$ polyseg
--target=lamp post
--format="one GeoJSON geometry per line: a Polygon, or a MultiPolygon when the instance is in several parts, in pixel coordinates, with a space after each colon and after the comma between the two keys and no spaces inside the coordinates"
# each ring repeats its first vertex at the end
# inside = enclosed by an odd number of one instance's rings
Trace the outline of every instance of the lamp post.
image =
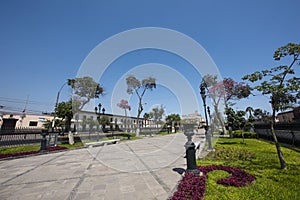
{"type": "MultiPolygon", "coordinates": [[[[57,94],[55,106],[55,108],[56,110],[58,106],[59,98],[60,94],[63,88],[68,82],[65,82],[60,88],[57,94]]],[[[54,132],[55,122],[56,117],[56,113],[54,111],[54,115],[52,123],[52,132],[54,132]]]]}
{"type": "Polygon", "coordinates": [[[207,112],[206,103],[206,91],[205,91],[207,87],[206,83],[204,82],[203,81],[200,85],[200,94],[203,102],[205,118],[206,121],[205,132],[206,139],[208,143],[208,150],[212,150],[211,135],[208,131],[209,127],[208,122],[207,112]]]}
{"type": "Polygon", "coordinates": [[[101,125],[101,120],[100,122],[101,116],[101,112],[102,111],[102,115],[104,115],[105,111],[105,109],[106,108],[102,108],[102,105],[100,102],[98,105],[98,107],[95,107],[95,112],[97,116],[97,119],[100,125],[101,125]],[[101,110],[102,109],[101,108],[103,109],[101,110]]]}
{"type": "Polygon", "coordinates": [[[212,138],[213,136],[213,132],[214,130],[212,122],[212,118],[210,110],[210,108],[211,107],[207,106],[207,110],[209,119],[210,124],[209,122],[210,126],[210,132],[211,130],[210,134],[212,138]]]}

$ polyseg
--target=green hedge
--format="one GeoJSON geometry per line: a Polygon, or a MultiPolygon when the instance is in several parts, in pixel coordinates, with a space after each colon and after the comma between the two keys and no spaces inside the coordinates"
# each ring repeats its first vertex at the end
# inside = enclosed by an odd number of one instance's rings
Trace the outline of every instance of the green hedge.
{"type": "Polygon", "coordinates": [[[257,138],[257,134],[254,132],[249,132],[243,131],[242,133],[242,130],[235,130],[237,131],[233,131],[233,137],[236,138],[242,138],[244,134],[244,138],[257,138]]]}

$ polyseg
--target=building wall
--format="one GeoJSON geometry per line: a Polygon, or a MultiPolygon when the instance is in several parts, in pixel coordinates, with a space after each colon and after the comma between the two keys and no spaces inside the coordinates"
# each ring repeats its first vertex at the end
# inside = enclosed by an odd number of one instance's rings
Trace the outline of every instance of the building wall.
{"type": "MultiPolygon", "coordinates": [[[[16,123],[15,128],[19,128],[23,127],[30,128],[43,128],[43,124],[48,121],[52,121],[54,116],[46,115],[21,114],[14,114],[12,115],[6,114],[1,117],[0,121],[0,125],[1,127],[3,122],[2,118],[6,119],[11,118],[17,120],[16,123]]],[[[95,129],[99,128],[99,124],[97,122],[97,115],[93,112],[89,112],[83,111],[73,117],[72,122],[72,127],[76,126],[76,129],[80,131],[84,130],[95,129]],[[89,121],[94,121],[94,124],[91,128],[89,124],[85,123],[87,119],[92,119],[89,121]]],[[[135,128],[136,124],[136,117],[126,117],[121,115],[103,114],[105,115],[101,115],[101,117],[106,116],[109,120],[114,128],[115,128],[116,123],[120,129],[125,129],[126,127],[130,129],[135,128]]],[[[154,121],[152,120],[144,120],[142,117],[140,120],[140,124],[144,127],[154,127],[155,125],[154,121]]]]}
{"type": "MultiPolygon", "coordinates": [[[[72,121],[75,126],[76,124],[76,127],[78,131],[82,131],[94,129],[98,129],[99,128],[99,124],[97,122],[97,114],[93,112],[83,111],[75,115],[72,121]],[[90,121],[95,121],[94,125],[90,126],[89,124],[85,123],[87,119],[90,119],[90,121]]],[[[116,125],[121,129],[127,129],[125,128],[131,129],[135,128],[137,120],[136,117],[131,117],[127,116],[107,114],[101,114],[100,118],[101,117],[108,117],[110,123],[111,124],[106,127],[108,127],[111,125],[114,129],[116,125]]],[[[140,118],[140,124],[144,127],[154,127],[155,125],[153,120],[145,120],[142,118],[140,118]]]]}
{"type": "Polygon", "coordinates": [[[197,112],[186,115],[183,115],[182,117],[182,121],[189,123],[194,123],[200,125],[198,124],[203,124],[205,123],[205,119],[203,119],[201,115],[196,111],[197,112]]]}
{"type": "MultiPolygon", "coordinates": [[[[28,128],[43,128],[43,124],[49,120],[50,122],[53,118],[53,116],[47,115],[42,115],[24,114],[7,114],[2,116],[3,119],[7,119],[12,118],[17,120],[15,128],[20,128],[24,127],[28,128]]],[[[3,120],[2,121],[1,119],[0,124],[2,127],[3,120]]]]}
{"type": "Polygon", "coordinates": [[[282,123],[287,122],[300,121],[300,107],[297,107],[295,108],[291,111],[283,112],[278,114],[276,118],[276,122],[282,123]]]}

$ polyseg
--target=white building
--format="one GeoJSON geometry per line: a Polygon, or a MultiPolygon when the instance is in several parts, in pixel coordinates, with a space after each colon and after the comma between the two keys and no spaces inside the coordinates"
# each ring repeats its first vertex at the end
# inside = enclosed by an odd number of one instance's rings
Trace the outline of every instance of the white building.
{"type": "MultiPolygon", "coordinates": [[[[99,128],[99,123],[97,123],[98,115],[94,112],[86,111],[82,111],[79,113],[75,114],[74,118],[72,121],[73,124],[75,124],[78,131],[84,131],[88,130],[97,129],[99,128]]],[[[137,118],[128,116],[118,115],[109,114],[105,113],[100,115],[100,118],[105,117],[107,117],[109,122],[109,126],[108,124],[107,127],[111,126],[112,128],[117,129],[125,130],[126,129],[132,129],[136,127],[137,123],[137,118]]],[[[139,124],[143,127],[154,127],[155,125],[154,121],[152,120],[145,120],[142,118],[139,119],[139,124]]]]}
{"type": "MultiPolygon", "coordinates": [[[[2,129],[28,128],[35,128],[42,129],[44,124],[47,122],[52,121],[54,117],[50,115],[26,114],[3,114],[0,118],[0,125],[2,129]]],[[[98,115],[94,112],[85,111],[81,111],[80,113],[75,114],[73,120],[72,118],[72,123],[71,128],[76,127],[76,131],[81,131],[96,130],[100,127],[97,119],[98,115]]],[[[100,114],[100,117],[107,117],[110,124],[106,126],[107,128],[120,129],[124,130],[125,129],[132,129],[136,127],[137,121],[136,117],[108,114],[100,114]]],[[[153,120],[144,120],[143,118],[139,118],[139,124],[143,127],[155,127],[155,124],[153,120]]]]}
{"type": "Polygon", "coordinates": [[[184,115],[182,117],[182,122],[193,123],[197,124],[198,125],[204,124],[205,122],[205,121],[200,114],[196,111],[195,112],[190,114],[184,115]]]}
{"type": "Polygon", "coordinates": [[[0,120],[0,126],[4,128],[26,128],[43,128],[43,124],[47,122],[47,121],[51,121],[53,118],[54,117],[50,115],[46,115],[28,114],[2,114],[0,120]]]}

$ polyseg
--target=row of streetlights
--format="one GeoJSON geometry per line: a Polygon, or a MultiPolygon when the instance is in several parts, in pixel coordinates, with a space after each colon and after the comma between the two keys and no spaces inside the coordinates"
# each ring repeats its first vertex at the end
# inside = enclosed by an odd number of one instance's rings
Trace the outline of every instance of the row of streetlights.
{"type": "MultiPolygon", "coordinates": [[[[184,124],[184,133],[187,137],[188,140],[185,145],[186,150],[186,154],[187,166],[186,172],[200,174],[200,172],[197,167],[196,162],[196,154],[195,156],[197,146],[192,142],[192,137],[194,134],[194,125],[192,124],[184,124]]],[[[210,116],[210,110],[209,106],[206,105],[206,94],[207,86],[205,82],[200,83],[200,94],[203,102],[205,118],[206,121],[205,132],[206,141],[208,142],[208,151],[209,151],[213,150],[212,145],[211,139],[212,135],[211,136],[211,131],[208,131],[209,129],[208,119],[207,114],[207,112],[210,118],[211,114],[210,116]]]]}
{"type": "Polygon", "coordinates": [[[99,102],[98,107],[95,107],[95,112],[97,116],[97,119],[100,125],[101,110],[102,111],[102,115],[104,115],[105,111],[105,110],[104,106],[102,109],[102,104],[100,103],[99,102]]]}
{"type": "Polygon", "coordinates": [[[213,149],[212,147],[212,143],[211,139],[212,135],[211,136],[211,131],[207,131],[209,130],[209,127],[207,113],[207,111],[210,117],[210,110],[209,106],[206,106],[206,96],[207,84],[203,81],[200,85],[200,94],[203,102],[205,118],[206,121],[205,132],[206,139],[208,143],[208,150],[212,150],[213,149]]]}

